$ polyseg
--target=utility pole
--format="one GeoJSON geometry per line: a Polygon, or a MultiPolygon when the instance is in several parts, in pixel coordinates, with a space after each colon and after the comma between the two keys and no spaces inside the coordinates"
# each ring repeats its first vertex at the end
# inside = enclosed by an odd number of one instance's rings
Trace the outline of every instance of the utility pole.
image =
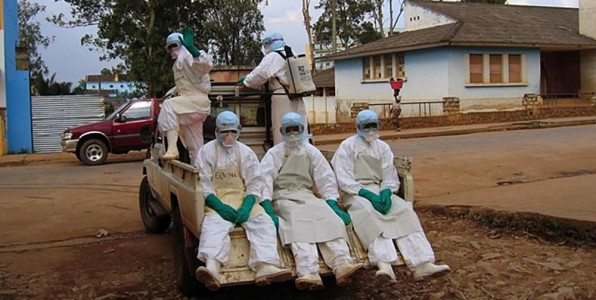
{"type": "Polygon", "coordinates": [[[337,48],[336,37],[337,36],[336,29],[336,0],[332,0],[332,53],[336,53],[337,52],[337,48]]]}

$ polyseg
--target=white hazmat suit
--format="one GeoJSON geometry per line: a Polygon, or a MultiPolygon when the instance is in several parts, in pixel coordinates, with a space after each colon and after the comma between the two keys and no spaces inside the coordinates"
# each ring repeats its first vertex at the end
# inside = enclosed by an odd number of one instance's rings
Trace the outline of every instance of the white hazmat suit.
{"type": "Polygon", "coordinates": [[[338,285],[347,285],[350,276],[357,270],[361,268],[363,264],[354,264],[345,239],[347,235],[344,223],[332,207],[337,205],[338,189],[332,169],[319,150],[304,141],[304,126],[298,114],[290,112],[284,115],[281,124],[282,132],[286,141],[275,146],[268,150],[261,162],[265,178],[263,193],[263,199],[271,199],[276,213],[279,217],[279,233],[283,246],[290,245],[295,258],[297,278],[295,283],[297,288],[315,290],[323,287],[319,272],[317,245],[326,264],[333,269],[338,285]],[[323,199],[317,197],[312,191],[315,181],[317,190],[323,199]],[[298,131],[289,131],[293,127],[298,131]]]}
{"type": "Polygon", "coordinates": [[[407,202],[396,195],[401,185],[393,162],[394,156],[389,145],[383,141],[378,139],[378,128],[379,122],[375,112],[364,110],[358,114],[358,135],[350,137],[342,142],[332,158],[332,163],[340,189],[344,192],[343,200],[352,218],[355,230],[361,242],[367,250],[370,263],[378,267],[377,276],[386,276],[395,281],[395,275],[390,264],[398,264],[401,260],[392,241],[393,239],[408,268],[414,271],[414,278],[419,279],[439,272],[448,271],[449,267],[445,265],[438,266],[434,264],[435,258],[433,250],[424,233],[419,220],[413,209],[412,203],[407,202]],[[361,196],[364,189],[377,195],[386,189],[390,193],[390,205],[385,213],[378,212],[371,200],[361,196]],[[364,129],[365,124],[377,123],[372,128],[364,129]]]}
{"type": "Polygon", "coordinates": [[[206,267],[199,267],[196,272],[197,279],[205,284],[210,290],[217,290],[219,286],[219,269],[221,264],[226,264],[229,258],[231,244],[229,234],[237,224],[244,228],[251,247],[248,265],[256,274],[255,280],[258,285],[266,285],[272,282],[285,281],[291,277],[291,272],[287,270],[282,270],[278,268],[280,260],[277,250],[277,241],[276,228],[271,218],[265,213],[260,205],[254,205],[259,199],[263,183],[263,177],[257,156],[249,147],[237,141],[240,129],[239,121],[236,115],[228,111],[224,111],[217,116],[216,123],[216,131],[217,139],[206,144],[199,150],[199,154],[195,162],[200,171],[200,180],[206,200],[206,214],[203,222],[197,258],[206,263],[206,267]],[[214,195],[221,203],[238,210],[234,211],[239,215],[242,207],[246,207],[247,216],[245,221],[239,221],[239,217],[227,220],[218,206],[210,205],[209,201],[214,195]],[[253,202],[247,204],[247,198],[253,202]]]}
{"type": "Polygon", "coordinates": [[[284,53],[285,43],[280,33],[274,33],[263,40],[263,45],[265,56],[256,68],[244,78],[243,84],[250,88],[258,88],[267,82],[269,86],[269,90],[273,93],[271,101],[271,110],[272,132],[274,145],[278,144],[283,141],[280,131],[281,125],[281,120],[284,114],[288,112],[294,112],[299,114],[305,127],[305,132],[308,132],[308,119],[305,104],[301,96],[291,100],[287,95],[283,86],[289,87],[289,74],[286,73],[286,61],[277,51],[284,53]]]}
{"type": "Polygon", "coordinates": [[[169,36],[167,40],[167,47],[175,61],[172,68],[174,74],[176,89],[176,96],[166,100],[163,104],[158,117],[158,128],[160,132],[165,133],[168,140],[168,149],[163,158],[170,159],[178,158],[178,151],[176,145],[179,132],[182,141],[188,149],[191,157],[191,161],[195,160],[199,149],[203,144],[203,122],[210,113],[210,101],[208,97],[211,87],[209,72],[213,66],[212,58],[202,50],[195,50],[200,54],[194,57],[178,38],[183,37],[178,32],[169,36]]]}

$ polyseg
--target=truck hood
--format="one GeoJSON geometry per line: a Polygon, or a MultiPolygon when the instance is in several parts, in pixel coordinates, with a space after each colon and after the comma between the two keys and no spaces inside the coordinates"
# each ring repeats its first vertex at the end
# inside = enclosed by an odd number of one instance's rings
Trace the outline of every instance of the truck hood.
{"type": "Polygon", "coordinates": [[[101,132],[108,135],[111,130],[113,120],[104,120],[74,127],[69,128],[64,131],[66,132],[70,132],[73,134],[72,138],[79,138],[82,134],[93,131],[101,132]]]}

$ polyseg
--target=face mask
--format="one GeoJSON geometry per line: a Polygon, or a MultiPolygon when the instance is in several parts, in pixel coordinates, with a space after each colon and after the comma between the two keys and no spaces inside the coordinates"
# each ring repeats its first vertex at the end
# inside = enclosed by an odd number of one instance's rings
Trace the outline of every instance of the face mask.
{"type": "Polygon", "coordinates": [[[271,52],[271,49],[269,45],[262,45],[261,50],[264,56],[265,55],[266,55],[271,52]]]}
{"type": "Polygon", "coordinates": [[[299,146],[302,138],[302,136],[300,133],[296,132],[291,132],[293,133],[289,133],[286,135],[284,137],[286,144],[288,147],[292,147],[294,148],[299,146]]]}
{"type": "Polygon", "coordinates": [[[379,134],[378,129],[374,128],[366,128],[368,129],[363,129],[363,133],[364,133],[363,137],[365,141],[370,143],[371,142],[379,138],[379,134]]]}
{"type": "Polygon", "coordinates": [[[234,146],[238,136],[236,133],[230,133],[232,132],[228,133],[220,133],[219,139],[222,146],[229,148],[234,146]]]}
{"type": "Polygon", "coordinates": [[[176,60],[178,56],[180,49],[181,48],[178,47],[171,49],[169,52],[171,56],[172,60],[176,60]]]}

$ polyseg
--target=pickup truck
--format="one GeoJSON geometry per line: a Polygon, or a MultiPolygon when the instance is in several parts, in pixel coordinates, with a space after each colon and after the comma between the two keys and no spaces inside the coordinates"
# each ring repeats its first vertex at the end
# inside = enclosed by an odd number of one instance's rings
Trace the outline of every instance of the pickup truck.
{"type": "MultiPolygon", "coordinates": [[[[193,166],[177,160],[162,160],[158,157],[164,153],[165,146],[157,138],[150,152],[150,157],[143,161],[143,178],[140,185],[139,194],[139,204],[142,221],[147,231],[151,233],[163,233],[169,230],[175,244],[174,262],[175,262],[178,289],[186,296],[193,296],[207,292],[206,288],[195,279],[195,269],[202,264],[196,257],[202,223],[204,216],[204,199],[202,187],[199,181],[199,170],[193,166]]],[[[230,258],[228,264],[222,267],[220,277],[222,287],[234,285],[254,284],[255,273],[248,268],[249,243],[242,227],[237,226],[230,234],[232,244],[230,258]]],[[[407,201],[414,201],[414,185],[411,171],[412,159],[407,157],[396,157],[394,163],[397,168],[401,183],[400,196],[407,201]]],[[[370,266],[366,253],[350,224],[348,228],[348,243],[353,257],[366,266],[370,266]]],[[[295,277],[295,264],[291,250],[279,247],[278,250],[280,255],[281,267],[291,269],[295,277]]],[[[253,134],[250,141],[254,143],[251,147],[257,152],[262,151],[269,142],[268,137],[261,129],[261,143],[256,142],[257,135],[253,134]]],[[[320,258],[321,276],[329,276],[333,273],[320,258]]],[[[329,161],[333,155],[332,151],[321,151],[329,161]]]]}
{"type": "Polygon", "coordinates": [[[117,109],[104,120],[66,129],[61,136],[61,141],[62,151],[74,153],[79,160],[84,164],[89,165],[99,165],[104,163],[108,157],[108,153],[119,154],[124,154],[132,150],[139,150],[148,149],[152,143],[152,139],[156,124],[156,120],[162,100],[153,98],[135,100],[125,103],[117,109]]]}

